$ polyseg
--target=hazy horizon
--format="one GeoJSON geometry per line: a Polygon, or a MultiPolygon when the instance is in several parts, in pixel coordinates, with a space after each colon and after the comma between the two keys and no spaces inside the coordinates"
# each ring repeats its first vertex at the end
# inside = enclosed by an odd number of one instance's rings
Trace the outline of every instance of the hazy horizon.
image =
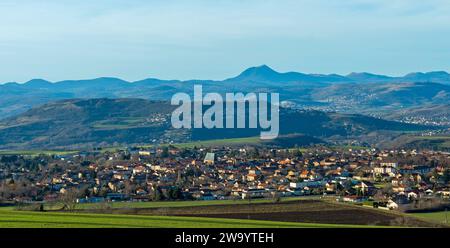
{"type": "MultiPolygon", "coordinates": [[[[31,78],[28,80],[19,82],[15,81],[5,82],[0,82],[0,85],[10,83],[16,83],[23,84],[33,80],[44,80],[53,83],[58,83],[56,82],[75,80],[75,81],[80,80],[90,80],[98,78],[117,78],[129,82],[135,82],[151,78],[163,80],[178,80],[182,81],[199,80],[208,80],[221,81],[237,76],[245,70],[258,67],[267,66],[273,70],[279,73],[288,73],[292,72],[303,73],[307,75],[315,75],[315,73],[306,72],[300,71],[280,71],[273,67],[269,65],[264,64],[262,65],[252,66],[244,68],[240,71],[234,74],[227,77],[216,79],[204,78],[200,76],[193,78],[186,79],[172,78],[161,78],[149,76],[144,78],[142,78],[135,80],[128,80],[124,78],[114,77],[107,75],[89,78],[68,78],[60,80],[49,80],[45,78],[31,78]]],[[[344,74],[336,74],[342,76],[347,76],[353,73],[366,73],[383,76],[394,77],[401,77],[405,76],[410,73],[422,73],[441,72],[450,73],[447,71],[420,71],[410,72],[403,75],[389,75],[371,72],[369,71],[365,71],[363,72],[352,72],[344,74]]],[[[322,75],[330,75],[335,73],[323,73],[322,75]]]]}

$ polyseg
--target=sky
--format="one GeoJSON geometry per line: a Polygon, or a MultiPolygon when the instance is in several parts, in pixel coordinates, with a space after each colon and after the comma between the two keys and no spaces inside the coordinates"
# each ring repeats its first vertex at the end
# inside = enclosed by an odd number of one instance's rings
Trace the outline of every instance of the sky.
{"type": "Polygon", "coordinates": [[[398,76],[417,71],[450,70],[450,1],[444,0],[230,0],[193,0],[189,1],[173,0],[157,1],[145,0],[1,0],[0,5],[0,82],[24,82],[34,78],[43,78],[51,81],[94,78],[103,76],[116,77],[131,81],[152,77],[164,79],[223,79],[234,76],[249,67],[266,64],[278,71],[296,71],[310,73],[330,73],[347,74],[351,72],[370,72],[398,76]]]}

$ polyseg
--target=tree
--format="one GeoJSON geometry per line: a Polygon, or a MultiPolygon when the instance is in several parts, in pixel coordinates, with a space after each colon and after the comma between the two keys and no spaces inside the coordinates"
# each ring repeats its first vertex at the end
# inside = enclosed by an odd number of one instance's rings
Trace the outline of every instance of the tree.
{"type": "Polygon", "coordinates": [[[272,192],[272,199],[274,203],[279,203],[281,200],[281,198],[277,191],[273,191],[275,192],[272,192]]]}
{"type": "Polygon", "coordinates": [[[155,201],[159,201],[163,199],[163,193],[160,187],[158,186],[157,186],[153,188],[152,200],[155,201]]]}
{"type": "Polygon", "coordinates": [[[293,157],[300,158],[303,156],[303,155],[299,148],[296,148],[292,153],[293,157]]]}
{"type": "Polygon", "coordinates": [[[450,180],[450,168],[446,168],[443,175],[443,179],[444,183],[448,184],[450,180]]]}
{"type": "Polygon", "coordinates": [[[168,198],[171,199],[175,200],[180,199],[181,199],[182,195],[181,188],[177,186],[172,186],[174,187],[170,187],[168,191],[168,198]]]}
{"type": "Polygon", "coordinates": [[[255,158],[259,158],[260,157],[260,153],[258,148],[256,146],[253,151],[252,157],[255,158]]]}
{"type": "Polygon", "coordinates": [[[311,190],[311,194],[315,195],[319,195],[322,194],[323,190],[320,188],[314,188],[311,190]]]}
{"type": "Polygon", "coordinates": [[[124,190],[125,194],[129,195],[130,194],[134,192],[135,192],[136,188],[134,184],[133,184],[129,181],[128,180],[124,182],[124,190]]]}
{"type": "Polygon", "coordinates": [[[163,147],[161,155],[162,158],[166,158],[169,157],[169,149],[166,145],[165,147],[163,147]]]}
{"type": "Polygon", "coordinates": [[[271,158],[276,158],[277,154],[277,151],[274,149],[272,149],[271,152],[271,158]]]}
{"type": "Polygon", "coordinates": [[[386,199],[385,195],[383,194],[382,190],[377,190],[374,196],[374,201],[379,202],[384,202],[386,199]]]}
{"type": "Polygon", "coordinates": [[[341,196],[345,196],[346,190],[345,186],[343,185],[339,182],[336,185],[336,193],[341,196]]]}
{"type": "Polygon", "coordinates": [[[80,196],[80,192],[78,189],[74,188],[70,188],[63,193],[61,194],[59,199],[60,201],[63,205],[63,209],[65,210],[72,211],[76,209],[77,203],[76,199],[80,196]]]}
{"type": "Polygon", "coordinates": [[[391,195],[394,193],[393,190],[392,184],[390,183],[389,183],[385,185],[382,190],[383,193],[390,196],[391,195]]]}

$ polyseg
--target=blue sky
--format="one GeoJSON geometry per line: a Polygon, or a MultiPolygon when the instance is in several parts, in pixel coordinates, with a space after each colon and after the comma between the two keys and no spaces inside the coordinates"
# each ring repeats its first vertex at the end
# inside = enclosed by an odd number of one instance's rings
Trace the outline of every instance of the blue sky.
{"type": "Polygon", "coordinates": [[[401,75],[413,71],[450,70],[450,0],[347,0],[256,0],[178,1],[102,0],[91,1],[47,0],[1,0],[0,5],[0,82],[23,82],[33,78],[43,78],[53,81],[65,79],[78,79],[111,76],[132,80],[154,77],[166,79],[221,79],[233,76],[249,66],[266,64],[280,71],[299,71],[311,73],[334,73],[347,74],[353,71],[365,71],[393,75],[401,75]]]}

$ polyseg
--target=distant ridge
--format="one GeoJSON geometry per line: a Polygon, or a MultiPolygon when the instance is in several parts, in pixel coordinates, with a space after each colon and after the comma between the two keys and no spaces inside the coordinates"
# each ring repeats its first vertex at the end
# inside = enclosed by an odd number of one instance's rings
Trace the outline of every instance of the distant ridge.
{"type": "Polygon", "coordinates": [[[41,79],[33,79],[23,84],[26,85],[28,87],[34,87],[32,88],[39,87],[49,87],[53,84],[51,82],[41,79]]]}
{"type": "Polygon", "coordinates": [[[450,75],[444,71],[436,71],[423,73],[419,72],[407,74],[403,77],[392,77],[365,72],[351,73],[345,76],[336,74],[309,74],[297,72],[279,72],[266,65],[261,65],[246,69],[238,75],[221,81],[213,80],[166,80],[154,78],[149,78],[132,82],[112,77],[102,77],[93,79],[75,80],[67,80],[55,82],[51,82],[44,79],[34,79],[22,84],[14,83],[0,84],[0,119],[19,114],[33,107],[59,100],[79,98],[138,98],[154,100],[169,100],[176,93],[181,92],[192,93],[194,84],[202,84],[205,92],[217,92],[222,94],[229,92],[275,92],[280,94],[281,100],[297,103],[303,106],[328,106],[332,110],[341,110],[359,112],[360,108],[373,108],[380,109],[387,104],[396,107],[417,107],[417,104],[440,104],[450,101],[450,75]]]}
{"type": "Polygon", "coordinates": [[[62,83],[66,84],[73,83],[94,82],[113,83],[135,83],[152,82],[156,83],[167,82],[182,82],[201,81],[216,82],[237,81],[246,80],[254,82],[291,82],[295,81],[300,82],[307,81],[311,82],[334,83],[344,82],[351,83],[383,82],[387,83],[392,82],[430,82],[446,84],[450,84],[450,74],[445,71],[417,72],[409,73],[402,77],[395,77],[370,73],[368,72],[353,72],[347,75],[331,74],[309,74],[297,72],[279,72],[264,64],[246,69],[237,76],[220,81],[210,80],[168,80],[153,78],[149,78],[136,81],[128,81],[112,77],[103,77],[91,79],[77,80],[68,80],[52,82],[42,79],[33,79],[20,85],[32,87],[37,86],[46,86],[49,84],[57,84],[62,83]]]}

